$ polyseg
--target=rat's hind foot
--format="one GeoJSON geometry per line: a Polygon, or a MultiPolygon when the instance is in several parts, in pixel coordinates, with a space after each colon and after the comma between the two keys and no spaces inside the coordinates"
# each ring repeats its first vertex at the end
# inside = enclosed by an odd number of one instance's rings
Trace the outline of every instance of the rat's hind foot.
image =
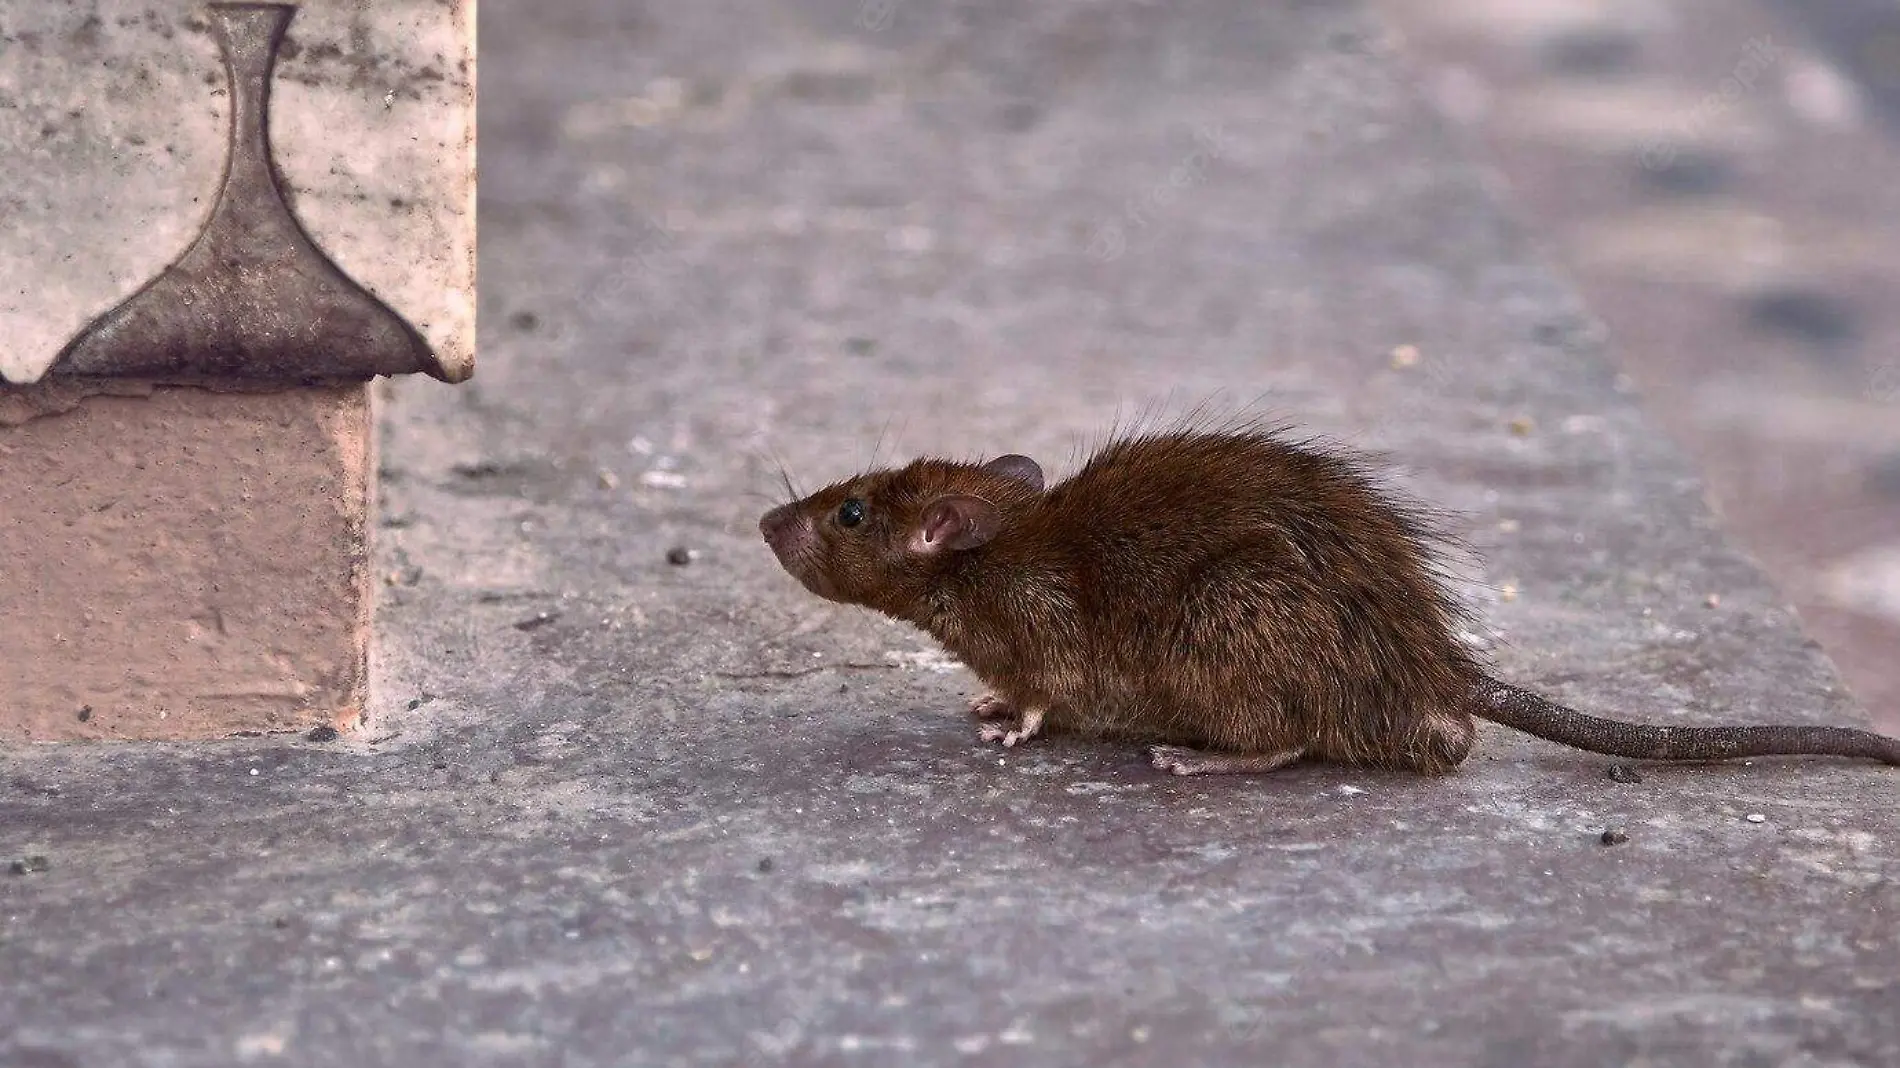
{"type": "Polygon", "coordinates": [[[1304,754],[1304,749],[1293,749],[1261,754],[1236,754],[1211,752],[1169,745],[1153,745],[1148,748],[1151,763],[1158,769],[1178,775],[1215,774],[1259,774],[1277,770],[1300,759],[1304,754]]]}
{"type": "Polygon", "coordinates": [[[979,740],[986,743],[1000,741],[1006,747],[1013,747],[1040,734],[1045,715],[1044,709],[1031,708],[1024,712],[1017,723],[999,722],[986,722],[979,727],[979,740]]]}
{"type": "Polygon", "coordinates": [[[1016,709],[1010,702],[996,694],[987,692],[980,695],[969,703],[969,713],[977,719],[985,721],[1012,719],[1017,717],[1016,709]]]}

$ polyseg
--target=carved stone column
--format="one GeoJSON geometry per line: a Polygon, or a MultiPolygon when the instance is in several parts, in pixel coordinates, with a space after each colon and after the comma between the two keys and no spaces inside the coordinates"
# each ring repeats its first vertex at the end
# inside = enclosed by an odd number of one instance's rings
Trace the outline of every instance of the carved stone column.
{"type": "Polygon", "coordinates": [[[474,319],[474,3],[322,1],[299,4],[101,3],[9,6],[0,15],[0,143],[24,149],[0,154],[1,215],[7,216],[0,292],[0,739],[183,738],[359,726],[364,709],[373,591],[366,550],[375,482],[372,379],[420,372],[450,383],[472,374],[474,319]]]}

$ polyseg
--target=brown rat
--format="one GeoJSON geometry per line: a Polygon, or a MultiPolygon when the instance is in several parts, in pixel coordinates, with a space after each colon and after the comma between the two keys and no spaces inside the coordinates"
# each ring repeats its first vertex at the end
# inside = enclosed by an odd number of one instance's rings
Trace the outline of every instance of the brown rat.
{"type": "Polygon", "coordinates": [[[1437,560],[1444,541],[1424,512],[1381,489],[1356,460],[1263,427],[1187,429],[1123,437],[1098,450],[1069,480],[1045,489],[1041,467],[1025,456],[1007,455],[978,466],[931,458],[845,480],[765,514],[760,531],[787,572],[823,598],[874,609],[927,630],[991,689],[971,704],[982,738],[1012,746],[1047,730],[1149,743],[1153,765],[1178,774],[1269,771],[1307,757],[1433,773],[1449,771],[1471,752],[1476,716],[1586,751],[1639,759],[1701,761],[1753,756],[1842,756],[1900,764],[1900,741],[1853,728],[1797,726],[1672,727],[1634,724],[1585,715],[1493,678],[1456,635],[1466,615],[1450,594],[1437,560]]]}

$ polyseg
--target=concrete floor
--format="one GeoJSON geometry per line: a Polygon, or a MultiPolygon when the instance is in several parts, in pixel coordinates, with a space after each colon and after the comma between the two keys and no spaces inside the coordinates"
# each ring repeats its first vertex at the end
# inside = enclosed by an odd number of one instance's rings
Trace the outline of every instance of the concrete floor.
{"type": "Polygon", "coordinates": [[[1461,588],[1482,614],[1502,673],[1587,708],[1670,722],[1862,721],[1823,657],[1757,570],[1723,541],[1685,459],[1643,420],[1583,304],[1541,261],[1357,9],[1208,0],[1167,6],[712,3],[649,11],[600,0],[551,7],[493,3],[484,10],[483,365],[465,387],[402,381],[385,409],[377,711],[367,740],[34,749],[9,753],[0,786],[0,851],[26,870],[0,879],[0,1065],[291,1064],[1889,1064],[1900,1058],[1897,779],[1891,769],[1825,761],[1644,769],[1641,783],[1611,781],[1606,760],[1491,729],[1460,773],[1437,781],[1327,767],[1204,782],[1159,776],[1131,749],[1056,739],[1005,755],[977,746],[960,701],[970,682],[916,633],[811,599],[776,569],[752,525],[773,497],[772,455],[808,483],[913,451],[1028,451],[1058,475],[1119,414],[1220,396],[1395,455],[1406,488],[1461,513],[1481,554],[1461,588]]]}

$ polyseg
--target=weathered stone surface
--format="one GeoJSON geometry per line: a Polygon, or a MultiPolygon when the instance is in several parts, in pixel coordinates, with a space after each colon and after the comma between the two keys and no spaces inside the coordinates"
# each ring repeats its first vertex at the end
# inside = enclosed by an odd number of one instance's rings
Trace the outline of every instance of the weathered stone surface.
{"type": "Polygon", "coordinates": [[[0,380],[34,382],[67,350],[58,373],[341,377],[422,370],[453,381],[472,369],[474,316],[474,6],[472,0],[312,0],[292,5],[219,5],[190,0],[103,0],[85,5],[12,2],[0,6],[0,203],[7,231],[0,273],[0,380]],[[271,79],[260,79],[275,25],[289,23],[271,79]],[[275,183],[291,211],[276,208],[275,183]]]}
{"type": "Polygon", "coordinates": [[[472,0],[266,4],[110,0],[86,5],[0,3],[0,217],[6,224],[0,276],[0,542],[4,552],[0,738],[201,738],[357,723],[365,697],[369,609],[366,527],[370,493],[369,392],[340,382],[419,372],[458,382],[473,369],[474,14],[472,0]]]}
{"type": "Polygon", "coordinates": [[[215,738],[242,732],[303,730],[321,724],[354,726],[365,703],[370,599],[366,524],[371,457],[370,394],[365,386],[242,393],[132,384],[113,396],[40,385],[0,393],[0,601],[0,740],[215,738]],[[43,401],[35,418],[21,412],[34,399],[43,401]]]}
{"type": "Polygon", "coordinates": [[[1259,398],[1319,429],[1403,452],[1408,487],[1465,514],[1486,558],[1468,591],[1504,638],[1502,671],[1588,707],[1670,720],[1855,721],[1857,713],[1757,572],[1722,544],[1692,475],[1619,389],[1578,302],[1541,267],[1350,7],[1201,0],[1174,5],[721,3],[649,7],[578,1],[490,6],[484,230],[490,253],[483,375],[455,391],[403,380],[387,422],[387,528],[378,568],[403,571],[380,611],[372,740],[23,752],[0,784],[0,853],[47,859],[47,870],[0,881],[8,997],[0,1001],[0,1059],[120,1063],[631,1064],[1882,1064],[1900,1057],[1895,1001],[1896,776],[1886,768],[1809,762],[1647,769],[1640,784],[1610,781],[1604,760],[1492,730],[1462,773],[1434,781],[1313,766],[1251,781],[1163,778],[1127,749],[1059,741],[1004,755],[975,745],[957,696],[969,683],[913,633],[813,601],[777,570],[753,526],[774,492],[768,449],[807,483],[897,452],[1024,449],[1061,475],[1078,440],[1153,402],[1259,398]]]}

